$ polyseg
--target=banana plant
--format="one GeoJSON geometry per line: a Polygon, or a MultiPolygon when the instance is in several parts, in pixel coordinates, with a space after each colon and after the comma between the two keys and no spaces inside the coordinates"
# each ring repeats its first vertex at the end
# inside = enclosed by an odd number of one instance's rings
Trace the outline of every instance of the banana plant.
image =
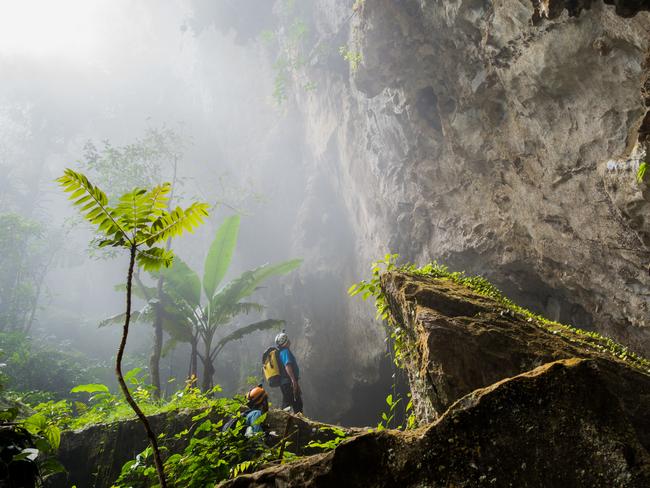
{"type": "Polygon", "coordinates": [[[166,210],[172,185],[165,183],[150,190],[137,188],[121,196],[115,206],[111,206],[105,193],[98,187],[92,184],[86,176],[67,168],[63,175],[57,180],[64,192],[69,193],[69,198],[87,220],[97,228],[100,247],[111,247],[124,249],[129,252],[130,259],[127,273],[126,292],[126,306],[122,335],[118,349],[115,368],[117,379],[126,400],[142,422],[152,447],[157,474],[162,488],[167,487],[163,466],[155,435],[146,417],[131,395],[122,374],[122,360],[128,336],[131,314],[132,287],[135,264],[148,271],[156,271],[171,265],[174,256],[172,251],[159,245],[169,238],[181,235],[185,231],[191,232],[200,225],[208,214],[208,204],[195,202],[184,210],[179,207],[171,211],[166,210]]]}
{"type": "Polygon", "coordinates": [[[240,217],[236,215],[225,219],[217,231],[205,260],[202,279],[180,259],[176,259],[173,266],[163,271],[165,279],[165,292],[173,306],[164,305],[168,322],[174,322],[179,330],[171,337],[184,342],[189,342],[193,349],[190,371],[196,373],[197,357],[201,360],[203,368],[202,388],[207,391],[213,386],[214,362],[218,354],[228,342],[241,338],[255,331],[281,327],[284,322],[280,320],[268,319],[237,327],[234,331],[217,338],[218,332],[231,324],[240,315],[264,311],[263,305],[247,300],[259,287],[262,282],[274,276],[284,275],[297,268],[303,262],[300,258],[271,265],[266,264],[245,272],[224,285],[220,286],[229,269],[238,238],[240,223],[240,217]],[[199,341],[202,351],[199,352],[199,341]]]}

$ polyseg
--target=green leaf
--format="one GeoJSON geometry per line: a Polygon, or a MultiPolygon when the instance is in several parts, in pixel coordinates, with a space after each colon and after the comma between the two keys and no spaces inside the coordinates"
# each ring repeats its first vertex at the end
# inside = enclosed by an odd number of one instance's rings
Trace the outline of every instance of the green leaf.
{"type": "Polygon", "coordinates": [[[185,230],[192,232],[196,227],[202,223],[204,218],[208,215],[208,210],[209,206],[205,203],[194,203],[184,210],[179,207],[170,212],[162,212],[160,216],[151,224],[150,230],[147,234],[142,236],[140,242],[144,243],[148,246],[152,246],[159,242],[181,234],[185,230]]]}
{"type": "Polygon", "coordinates": [[[203,281],[203,288],[209,300],[214,296],[216,289],[223,279],[230,265],[235,247],[237,242],[240,224],[240,218],[238,214],[225,219],[217,231],[214,241],[212,243],[205,261],[203,281]]]}
{"type": "Polygon", "coordinates": [[[24,428],[28,430],[31,434],[36,434],[46,429],[47,425],[47,419],[44,415],[40,414],[36,414],[24,420],[23,424],[24,428]]]}
{"type": "Polygon", "coordinates": [[[42,476],[45,477],[58,473],[65,473],[66,471],[65,467],[55,458],[50,457],[42,462],[39,467],[42,473],[42,476]]]}
{"type": "Polygon", "coordinates": [[[201,293],[201,284],[198,275],[182,260],[177,256],[175,256],[172,266],[161,271],[166,283],[165,285],[166,289],[170,294],[175,295],[184,300],[191,309],[199,308],[201,293]]]}
{"type": "MultiPolygon", "coordinates": [[[[131,322],[142,321],[151,321],[153,312],[151,307],[146,307],[140,311],[133,311],[131,314],[131,322]]],[[[120,313],[102,320],[97,327],[101,328],[110,325],[123,325],[126,317],[126,313],[120,313]]]]}
{"type": "Polygon", "coordinates": [[[158,247],[151,247],[153,248],[140,250],[137,252],[136,259],[139,266],[146,271],[157,271],[164,267],[169,267],[172,263],[174,256],[173,251],[158,247]]]}
{"type": "Polygon", "coordinates": [[[302,264],[303,260],[301,259],[293,259],[273,265],[265,265],[253,270],[252,278],[248,286],[244,289],[240,298],[244,298],[254,292],[258,285],[270,277],[284,275],[297,268],[302,264]]]}
{"type": "Polygon", "coordinates": [[[142,368],[136,367],[127,372],[124,376],[124,381],[128,383],[130,383],[138,379],[137,376],[142,372],[142,368]]]}
{"type": "Polygon", "coordinates": [[[0,421],[9,422],[15,420],[18,415],[19,411],[20,410],[16,407],[9,407],[11,408],[2,409],[0,412],[0,421]]]}
{"type": "Polygon", "coordinates": [[[66,193],[70,194],[69,199],[73,201],[73,205],[81,207],[85,213],[84,216],[88,221],[97,226],[100,231],[104,232],[107,236],[114,235],[118,235],[126,240],[129,240],[125,230],[119,225],[115,218],[116,217],[115,210],[108,206],[108,199],[104,193],[99,188],[94,186],[83,174],[74,171],[68,168],[64,171],[64,175],[56,180],[66,193]]]}
{"type": "MultiPolygon", "coordinates": [[[[179,342],[190,343],[193,339],[193,324],[191,320],[192,316],[192,312],[189,310],[180,311],[176,309],[172,309],[171,313],[164,309],[163,314],[163,323],[162,321],[163,330],[171,336],[170,342],[179,342]]],[[[174,347],[174,344],[170,344],[169,348],[174,347]]]]}
{"type": "Polygon", "coordinates": [[[644,181],[646,174],[648,166],[648,162],[642,162],[639,166],[636,177],[638,182],[641,183],[644,181]]]}
{"type": "Polygon", "coordinates": [[[46,438],[53,450],[57,450],[59,448],[61,436],[61,433],[58,427],[54,425],[48,425],[43,431],[43,436],[46,438]]]}
{"type": "Polygon", "coordinates": [[[286,323],[283,320],[268,319],[259,321],[237,329],[219,340],[214,350],[214,356],[216,356],[221,349],[228,343],[235,340],[238,340],[253,332],[272,329],[279,329],[286,323]]]}
{"type": "Polygon", "coordinates": [[[171,183],[163,183],[163,184],[155,187],[144,196],[143,200],[146,206],[147,214],[153,216],[160,216],[167,207],[169,200],[169,195],[171,192],[171,183]]]}
{"type": "Polygon", "coordinates": [[[80,392],[91,393],[103,392],[108,393],[110,392],[109,388],[103,384],[85,384],[83,385],[79,385],[75,387],[70,390],[71,393],[76,393],[80,392]]]}

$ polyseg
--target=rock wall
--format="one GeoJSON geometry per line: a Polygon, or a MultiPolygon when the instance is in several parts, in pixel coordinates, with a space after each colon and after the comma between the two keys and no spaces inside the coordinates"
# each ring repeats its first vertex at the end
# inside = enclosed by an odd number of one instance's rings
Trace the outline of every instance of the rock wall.
{"type": "Polygon", "coordinates": [[[222,487],[325,487],[333,486],[396,487],[474,487],[478,486],[577,487],[646,487],[650,481],[650,362],[630,356],[617,346],[595,335],[539,321],[497,299],[481,295],[453,281],[425,275],[390,272],[381,277],[381,285],[387,298],[392,323],[406,333],[403,349],[416,411],[422,428],[412,431],[374,431],[347,440],[332,452],[312,456],[284,466],[273,467],[223,483],[222,487]]]}
{"type": "Polygon", "coordinates": [[[547,363],[562,359],[581,358],[598,358],[614,361],[625,359],[646,374],[650,374],[650,362],[629,355],[628,351],[597,334],[590,334],[563,326],[544,322],[506,305],[503,301],[477,293],[466,286],[447,279],[433,278],[427,275],[391,271],[381,276],[381,287],[387,299],[394,326],[404,332],[402,358],[408,375],[416,418],[421,424],[435,421],[457,400],[474,390],[492,385],[505,378],[515,376],[547,363]]]}
{"type": "MultiPolygon", "coordinates": [[[[368,263],[390,251],[416,263],[438,260],[454,268],[486,276],[519,303],[553,319],[602,332],[641,352],[650,353],[649,186],[635,182],[634,173],[647,151],[649,127],[650,19],[646,2],[597,0],[576,2],[512,0],[496,2],[477,1],[371,0],[316,0],[303,12],[312,32],[303,67],[295,70],[290,107],[303,119],[301,139],[306,192],[294,235],[294,253],[308,257],[301,281],[306,299],[290,318],[304,338],[296,341],[311,379],[323,373],[340,379],[327,383],[327,391],[343,392],[308,412],[320,416],[352,408],[350,393],[361,377],[372,383],[377,380],[378,355],[383,349],[381,331],[366,318],[369,310],[345,298],[344,289],[368,273],[368,263]],[[309,297],[326,287],[332,297],[328,310],[319,310],[309,297]],[[316,82],[313,91],[299,88],[305,78],[316,82]]],[[[307,396],[322,398],[318,384],[307,396]]],[[[281,18],[287,32],[293,19],[281,18]]]]}
{"type": "Polygon", "coordinates": [[[349,440],[330,453],[309,457],[297,462],[238,477],[219,486],[223,488],[256,487],[432,487],[523,486],[532,487],[612,487],[642,488],[650,484],[650,461],[647,417],[638,414],[648,405],[648,398],[638,392],[650,386],[647,376],[608,361],[572,359],[548,363],[530,372],[500,382],[488,388],[477,390],[454,404],[436,423],[412,432],[388,431],[368,433],[349,440]]]}

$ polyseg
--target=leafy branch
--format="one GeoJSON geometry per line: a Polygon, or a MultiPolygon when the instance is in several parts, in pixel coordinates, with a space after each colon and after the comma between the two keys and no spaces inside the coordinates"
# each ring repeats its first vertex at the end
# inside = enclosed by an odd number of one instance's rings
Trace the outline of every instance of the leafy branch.
{"type": "Polygon", "coordinates": [[[169,249],[154,246],[162,241],[182,234],[185,230],[191,232],[200,225],[208,214],[208,205],[204,203],[194,203],[184,210],[180,208],[170,211],[166,210],[172,185],[166,183],[151,190],[136,188],[120,197],[116,206],[111,207],[105,193],[98,187],[92,184],[86,176],[67,168],[63,174],[57,181],[65,192],[70,194],[69,198],[87,220],[94,225],[102,236],[100,247],[108,246],[128,250],[130,259],[127,275],[126,292],[126,308],[122,335],[118,349],[115,367],[116,375],[125,399],[143,424],[151,445],[157,474],[161,488],[166,488],[167,485],[156,436],[151,427],[146,416],[135,401],[129,390],[122,372],[122,360],[127,341],[131,316],[132,287],[134,270],[136,263],[145,270],[154,271],[171,265],[174,253],[169,249]]]}

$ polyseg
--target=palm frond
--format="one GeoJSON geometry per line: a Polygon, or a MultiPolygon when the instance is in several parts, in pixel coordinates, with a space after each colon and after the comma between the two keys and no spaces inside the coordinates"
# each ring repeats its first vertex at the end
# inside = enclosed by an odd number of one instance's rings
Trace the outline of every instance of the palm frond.
{"type": "Polygon", "coordinates": [[[155,271],[160,269],[163,267],[169,267],[172,263],[174,256],[172,251],[157,247],[153,247],[149,249],[138,250],[136,257],[138,265],[147,271],[155,271]]]}
{"type": "Polygon", "coordinates": [[[218,311],[219,316],[215,323],[221,325],[229,322],[234,318],[240,315],[247,314],[254,312],[262,312],[266,309],[263,305],[251,302],[237,302],[221,308],[218,311]]]}
{"type": "Polygon", "coordinates": [[[237,242],[240,224],[240,217],[237,215],[226,218],[217,231],[214,241],[212,243],[205,261],[203,280],[203,287],[207,298],[210,299],[214,296],[215,291],[223,279],[230,265],[237,242]]]}
{"type": "Polygon", "coordinates": [[[94,225],[98,227],[99,231],[108,237],[99,246],[112,245],[121,245],[121,242],[125,240],[131,243],[131,241],[125,230],[118,221],[116,210],[108,206],[108,199],[106,195],[100,188],[93,185],[85,175],[76,172],[68,168],[64,171],[64,175],[60,177],[56,180],[65,192],[70,194],[69,198],[72,202],[74,206],[78,206],[84,218],[94,225]]]}
{"type": "Polygon", "coordinates": [[[151,224],[151,228],[147,235],[143,234],[144,242],[147,246],[152,246],[162,240],[179,235],[185,230],[192,233],[196,227],[203,223],[203,219],[208,215],[208,204],[202,203],[194,203],[184,210],[179,207],[169,213],[165,211],[151,224]]]}
{"type": "MultiPolygon", "coordinates": [[[[138,281],[132,288],[132,294],[141,300],[148,301],[157,294],[157,289],[154,287],[147,286],[138,281]]],[[[126,284],[123,283],[118,285],[114,286],[114,290],[121,292],[126,292],[127,288],[126,284]]]]}
{"type": "Polygon", "coordinates": [[[285,320],[267,319],[265,320],[259,321],[237,329],[219,340],[211,355],[211,359],[213,360],[224,346],[231,341],[238,340],[254,332],[272,329],[280,329],[285,324],[285,320]]]}
{"type": "Polygon", "coordinates": [[[188,343],[192,341],[193,337],[193,326],[183,316],[175,316],[164,313],[162,323],[163,329],[174,341],[188,343]]]}
{"type": "MultiPolygon", "coordinates": [[[[131,312],[131,321],[135,323],[136,322],[153,322],[153,310],[151,306],[146,306],[141,310],[131,312]]],[[[126,317],[126,313],[122,312],[102,320],[99,324],[98,327],[102,328],[111,325],[122,325],[125,321],[126,317]]]]}
{"type": "Polygon", "coordinates": [[[297,268],[302,264],[303,260],[301,259],[294,259],[271,265],[264,265],[253,271],[253,278],[246,289],[243,290],[241,299],[253,293],[260,283],[274,276],[284,275],[297,268]]]}
{"type": "Polygon", "coordinates": [[[182,260],[177,255],[174,259],[172,266],[161,271],[164,281],[164,287],[167,293],[175,300],[182,299],[193,309],[197,308],[200,304],[201,292],[201,284],[198,275],[182,260]]]}

